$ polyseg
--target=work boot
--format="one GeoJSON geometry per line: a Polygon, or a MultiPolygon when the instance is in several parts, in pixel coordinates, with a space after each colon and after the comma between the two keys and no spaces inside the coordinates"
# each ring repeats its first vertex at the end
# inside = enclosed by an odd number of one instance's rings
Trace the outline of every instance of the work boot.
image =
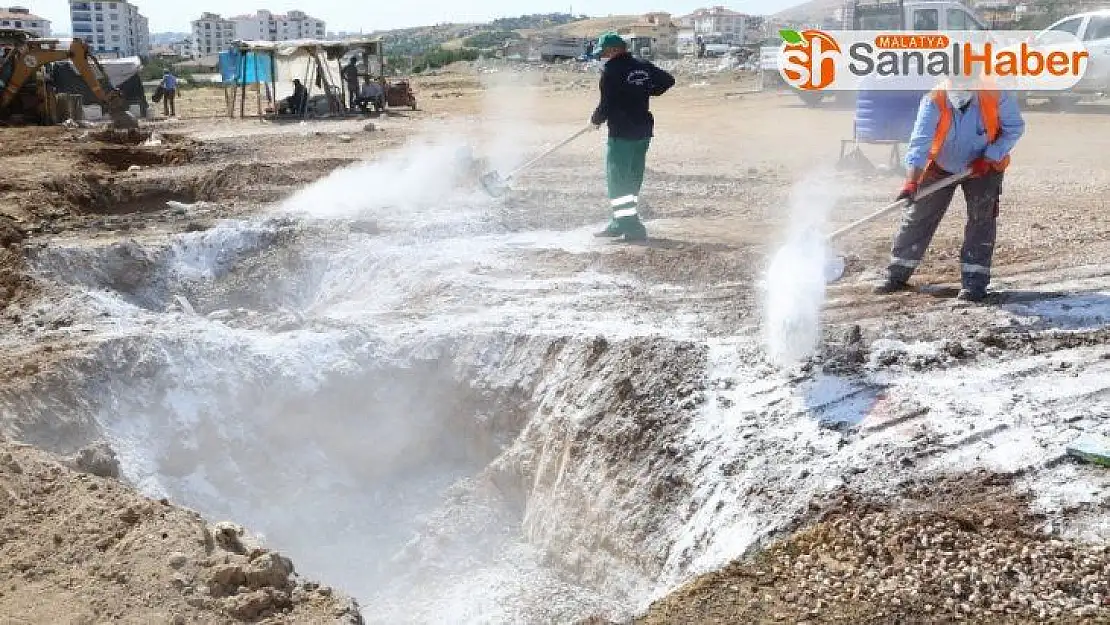
{"type": "Polygon", "coordinates": [[[961,289],[957,295],[957,299],[962,301],[974,303],[982,302],[987,296],[987,292],[985,288],[975,287],[966,287],[961,289]]]}
{"type": "Polygon", "coordinates": [[[647,232],[645,227],[637,216],[632,217],[622,218],[619,221],[621,230],[624,236],[624,241],[643,241],[647,239],[647,232]]]}
{"type": "Polygon", "coordinates": [[[613,218],[605,229],[595,234],[594,236],[600,238],[620,238],[624,233],[621,228],[619,221],[613,218]]]}
{"type": "Polygon", "coordinates": [[[876,285],[873,290],[873,293],[881,295],[889,294],[904,290],[908,287],[906,281],[897,279],[892,277],[887,277],[884,281],[876,285]]]}

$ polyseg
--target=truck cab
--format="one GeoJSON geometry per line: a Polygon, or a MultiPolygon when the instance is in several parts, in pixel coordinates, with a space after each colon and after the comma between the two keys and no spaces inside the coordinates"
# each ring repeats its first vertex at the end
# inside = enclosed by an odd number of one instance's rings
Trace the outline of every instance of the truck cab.
{"type": "MultiPolygon", "coordinates": [[[[896,32],[901,31],[970,31],[989,30],[985,22],[963,3],[952,0],[855,0],[847,5],[842,23],[830,25],[829,30],[878,31],[896,32]]],[[[843,92],[834,95],[810,91],[798,91],[798,96],[809,106],[819,106],[826,98],[852,99],[855,94],[843,92]]],[[[761,71],[778,73],[778,51],[780,45],[761,49],[761,71]]]]}
{"type": "Polygon", "coordinates": [[[989,30],[983,21],[970,9],[959,2],[944,0],[912,0],[908,2],[896,0],[859,0],[849,5],[844,27],[849,30],[918,31],[938,31],[945,30],[960,31],[989,30]]]}

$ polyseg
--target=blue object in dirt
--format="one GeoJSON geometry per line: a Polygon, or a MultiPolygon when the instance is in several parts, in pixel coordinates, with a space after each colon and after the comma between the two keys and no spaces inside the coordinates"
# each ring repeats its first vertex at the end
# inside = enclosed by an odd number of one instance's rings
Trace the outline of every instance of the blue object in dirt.
{"type": "Polygon", "coordinates": [[[862,142],[908,142],[911,137],[921,98],[928,92],[920,91],[899,91],[864,89],[858,93],[855,114],[855,140],[862,142]]]}

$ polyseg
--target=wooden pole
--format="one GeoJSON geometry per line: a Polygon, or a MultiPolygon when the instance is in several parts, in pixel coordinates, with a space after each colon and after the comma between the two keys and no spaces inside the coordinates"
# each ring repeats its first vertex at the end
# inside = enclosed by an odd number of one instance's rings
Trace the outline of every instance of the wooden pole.
{"type": "Polygon", "coordinates": [[[247,84],[246,74],[247,57],[245,51],[241,56],[240,69],[239,75],[241,87],[240,114],[240,119],[245,118],[246,82],[247,84]]]}

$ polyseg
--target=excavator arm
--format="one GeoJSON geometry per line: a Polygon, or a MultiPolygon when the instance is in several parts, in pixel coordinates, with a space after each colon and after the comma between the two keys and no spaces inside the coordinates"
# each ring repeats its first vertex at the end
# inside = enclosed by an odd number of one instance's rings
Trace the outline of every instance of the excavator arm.
{"type": "Polygon", "coordinates": [[[59,49],[47,48],[34,41],[25,42],[13,50],[5,60],[5,64],[11,64],[11,75],[0,96],[0,111],[6,110],[28,79],[35,75],[40,68],[49,63],[70,60],[98,101],[114,112],[123,109],[123,103],[119,93],[115,90],[108,92],[102,87],[92,68],[92,62],[103,72],[98,60],[90,54],[87,46],[81,39],[74,39],[68,49],[59,49]]]}

